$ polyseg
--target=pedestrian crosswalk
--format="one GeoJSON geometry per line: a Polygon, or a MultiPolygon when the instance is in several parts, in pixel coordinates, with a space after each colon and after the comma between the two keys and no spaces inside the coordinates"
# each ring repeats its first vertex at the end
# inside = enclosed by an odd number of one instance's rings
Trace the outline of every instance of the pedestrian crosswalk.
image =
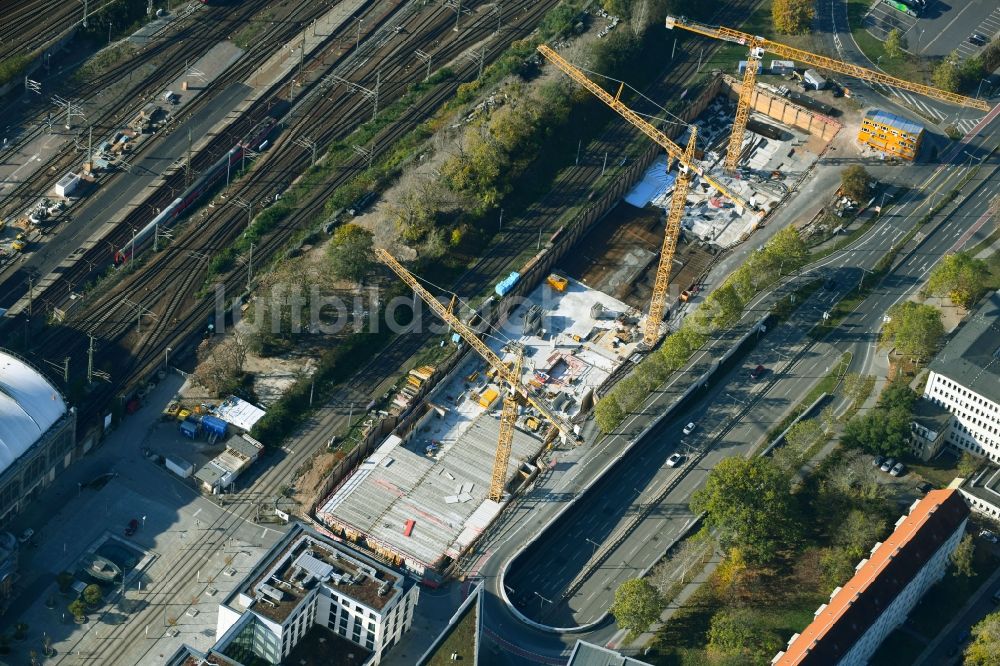
{"type": "Polygon", "coordinates": [[[963,118],[963,112],[949,109],[942,109],[934,106],[918,95],[879,84],[872,84],[872,88],[877,92],[894,100],[914,110],[924,118],[935,124],[944,127],[951,125],[964,135],[978,123],[978,117],[963,118]]]}

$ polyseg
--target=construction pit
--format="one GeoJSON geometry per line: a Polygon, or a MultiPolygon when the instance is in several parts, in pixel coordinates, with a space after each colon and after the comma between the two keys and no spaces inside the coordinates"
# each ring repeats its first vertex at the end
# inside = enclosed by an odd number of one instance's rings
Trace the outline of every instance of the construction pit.
{"type": "MultiPolygon", "coordinates": [[[[745,135],[737,175],[728,176],[723,167],[736,101],[722,95],[714,97],[691,123],[698,127],[698,145],[705,147],[700,162],[710,176],[738,196],[757,205],[766,215],[738,209],[698,176],[693,174],[672,270],[669,304],[674,305],[682,292],[696,289],[718,255],[746,240],[789,195],[796,190],[833,139],[840,123],[778,99],[767,87],[759,87],[754,104],[766,109],[775,104],[784,118],[792,107],[798,126],[787,125],[764,113],[753,112],[745,135]]],[[[580,250],[565,262],[568,274],[595,289],[606,292],[638,309],[647,309],[651,295],[664,234],[666,213],[673,193],[677,167],[668,172],[665,156],[654,160],[641,179],[580,243],[580,250]]],[[[687,144],[687,131],[676,142],[681,145],[687,144]]],[[[724,92],[728,77],[719,77],[724,92]]]]}
{"type": "MultiPolygon", "coordinates": [[[[334,532],[364,546],[434,583],[450,562],[458,558],[501,511],[509,495],[499,502],[489,499],[491,476],[498,441],[500,404],[505,393],[482,358],[472,352],[417,406],[417,417],[388,436],[363,463],[318,505],[316,517],[334,532]]],[[[639,337],[637,312],[621,301],[578,282],[556,276],[535,289],[512,310],[501,326],[481,336],[505,362],[513,362],[512,342],[523,349],[522,382],[532,392],[544,398],[558,416],[570,422],[589,409],[594,392],[635,350],[639,337]]],[[[537,469],[535,462],[555,433],[533,408],[524,405],[518,414],[506,477],[507,489],[531,478],[537,469]]]]}

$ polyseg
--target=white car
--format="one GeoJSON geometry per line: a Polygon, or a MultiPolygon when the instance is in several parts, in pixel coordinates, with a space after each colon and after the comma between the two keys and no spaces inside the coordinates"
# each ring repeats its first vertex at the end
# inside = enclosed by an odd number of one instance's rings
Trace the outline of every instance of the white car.
{"type": "Polygon", "coordinates": [[[683,429],[683,434],[688,435],[692,433],[696,428],[696,424],[693,422],[689,422],[683,429]]]}
{"type": "Polygon", "coordinates": [[[668,459],[666,465],[671,468],[676,467],[682,463],[684,459],[683,455],[679,453],[673,453],[668,459]]]}
{"type": "Polygon", "coordinates": [[[1000,540],[992,531],[983,529],[979,534],[980,537],[992,543],[996,544],[1000,540]]]}

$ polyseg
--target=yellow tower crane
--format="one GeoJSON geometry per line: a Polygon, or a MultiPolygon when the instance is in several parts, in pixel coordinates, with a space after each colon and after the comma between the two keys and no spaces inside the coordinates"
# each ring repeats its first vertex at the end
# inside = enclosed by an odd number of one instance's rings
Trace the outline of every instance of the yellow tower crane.
{"type": "Polygon", "coordinates": [[[697,174],[720,192],[724,196],[730,199],[739,207],[748,210],[757,210],[754,206],[731,192],[723,185],[708,175],[702,167],[692,160],[685,157],[685,150],[672,141],[673,140],[619,100],[624,85],[620,85],[617,94],[613,96],[588,78],[577,68],[560,56],[551,48],[543,44],[537,47],[538,51],[555,66],[606,104],[639,129],[656,143],[665,149],[669,156],[697,174]]]}
{"type": "Polygon", "coordinates": [[[501,415],[500,431],[492,475],[489,497],[496,501],[501,500],[512,443],[514,424],[517,413],[517,401],[522,400],[531,405],[554,426],[566,441],[577,441],[578,439],[571,426],[553,412],[541,398],[535,396],[522,384],[520,379],[523,351],[519,346],[514,350],[515,360],[512,367],[504,361],[452,312],[452,307],[446,307],[439,302],[386,250],[376,247],[375,254],[377,259],[386,265],[405,283],[443,320],[471,346],[495,370],[498,381],[506,384],[508,392],[504,399],[501,415]]]}
{"type": "Polygon", "coordinates": [[[757,70],[765,52],[823,69],[853,77],[871,83],[886,85],[965,107],[987,111],[991,108],[987,102],[890,76],[886,74],[792,47],[760,37],[725,27],[714,27],[679,18],[667,16],[665,26],[669,29],[676,27],[705,36],[746,46],[749,51],[732,132],[729,143],[725,163],[726,170],[732,172],[736,168],[750,111],[751,98],[755,85],[757,70]]]}
{"type": "Polygon", "coordinates": [[[689,127],[690,137],[686,149],[682,149],[665,134],[620,101],[622,85],[613,97],[581,71],[560,56],[548,46],[540,45],[537,49],[546,59],[613,109],[629,122],[666,150],[670,158],[677,160],[680,166],[667,218],[666,230],[661,250],[649,311],[644,328],[643,343],[650,347],[658,340],[669,287],[669,280],[689,188],[691,171],[696,173],[743,209],[756,209],[705,173],[704,169],[697,165],[694,154],[697,130],[693,125],[689,127]]]}

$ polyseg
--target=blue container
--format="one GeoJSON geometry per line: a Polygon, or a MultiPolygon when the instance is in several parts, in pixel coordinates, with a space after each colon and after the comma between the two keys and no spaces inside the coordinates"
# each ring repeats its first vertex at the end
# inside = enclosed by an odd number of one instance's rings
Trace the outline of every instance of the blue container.
{"type": "Polygon", "coordinates": [[[503,280],[495,286],[495,293],[499,296],[503,296],[510,292],[510,290],[516,285],[521,275],[517,272],[511,272],[508,277],[503,280]]]}
{"type": "Polygon", "coordinates": [[[209,435],[214,434],[220,437],[225,437],[228,431],[228,423],[216,417],[209,415],[207,415],[202,418],[202,425],[204,429],[209,435]]]}

